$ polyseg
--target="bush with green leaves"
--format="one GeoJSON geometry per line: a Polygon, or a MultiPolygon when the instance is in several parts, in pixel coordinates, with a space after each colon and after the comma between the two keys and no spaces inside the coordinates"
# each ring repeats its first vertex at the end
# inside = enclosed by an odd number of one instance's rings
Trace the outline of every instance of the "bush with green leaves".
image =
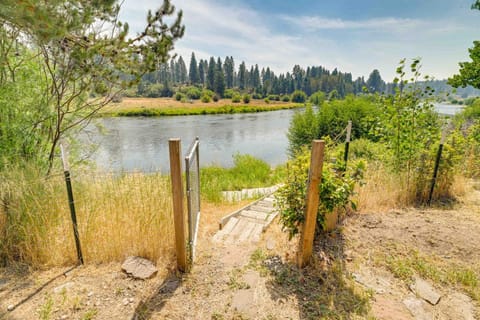
{"type": "Polygon", "coordinates": [[[290,99],[292,102],[299,103],[305,103],[307,100],[307,96],[305,92],[301,90],[295,90],[292,94],[290,99]]]}
{"type": "Polygon", "coordinates": [[[231,89],[226,89],[224,92],[224,98],[228,99],[232,99],[234,95],[239,94],[235,89],[233,89],[229,88],[231,89]]]}
{"type": "Polygon", "coordinates": [[[232,98],[232,103],[238,103],[240,102],[242,97],[241,96],[239,93],[235,93],[232,98]]]}
{"type": "Polygon", "coordinates": [[[174,97],[175,97],[176,102],[177,101],[181,101],[183,97],[184,98],[185,97],[184,94],[180,93],[182,92],[177,92],[174,97]]]}
{"type": "Polygon", "coordinates": [[[202,90],[198,89],[200,88],[195,87],[191,86],[193,87],[189,87],[186,92],[186,95],[189,99],[196,100],[200,99],[202,95],[202,90]]]}
{"type": "MultiPolygon", "coordinates": [[[[275,196],[276,201],[275,204],[279,211],[283,229],[288,231],[290,238],[298,233],[300,225],[304,222],[305,216],[307,188],[310,160],[310,150],[306,147],[297,153],[296,157],[288,161],[286,178],[283,185],[277,192],[275,196]]],[[[317,223],[317,227],[324,227],[325,214],[338,210],[344,210],[350,207],[356,209],[355,203],[350,199],[354,192],[355,185],[362,179],[365,166],[363,162],[358,162],[351,165],[345,174],[341,167],[327,160],[323,165],[322,177],[319,189],[320,203],[318,208],[317,223]]]]}
{"type": "Polygon", "coordinates": [[[247,104],[249,103],[251,98],[249,94],[245,94],[244,96],[243,94],[242,101],[247,104]]]}
{"type": "Polygon", "coordinates": [[[290,102],[290,97],[288,95],[284,95],[281,97],[281,101],[286,102],[290,102]]]}
{"type": "Polygon", "coordinates": [[[379,122],[378,115],[378,107],[374,97],[365,96],[359,97],[349,95],[345,99],[341,100],[330,101],[322,104],[321,108],[314,111],[311,107],[307,107],[304,112],[299,112],[295,114],[291,121],[288,132],[289,144],[289,153],[292,154],[303,146],[310,144],[313,139],[317,139],[328,136],[335,140],[344,141],[346,132],[345,129],[349,121],[352,121],[352,139],[366,138],[376,142],[379,138],[375,135],[374,130],[379,122]]]}
{"type": "Polygon", "coordinates": [[[321,91],[318,91],[314,93],[309,97],[309,102],[316,106],[321,106],[326,99],[325,94],[325,93],[321,91]]]}

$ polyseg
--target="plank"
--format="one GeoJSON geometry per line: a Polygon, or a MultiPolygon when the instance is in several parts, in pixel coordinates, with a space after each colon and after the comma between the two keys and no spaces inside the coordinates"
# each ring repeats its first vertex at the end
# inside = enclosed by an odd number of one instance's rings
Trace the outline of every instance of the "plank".
{"type": "Polygon", "coordinates": [[[255,243],[259,242],[261,237],[261,235],[263,231],[263,225],[259,224],[256,224],[250,236],[252,242],[255,243]]]}
{"type": "Polygon", "coordinates": [[[248,222],[243,231],[240,235],[238,239],[239,242],[243,242],[248,239],[250,235],[254,229],[256,225],[254,222],[248,222]]]}
{"type": "Polygon", "coordinates": [[[221,241],[224,236],[229,234],[234,228],[235,227],[239,220],[238,218],[234,217],[232,217],[226,224],[224,228],[216,233],[213,238],[214,241],[221,241]]]}
{"type": "Polygon", "coordinates": [[[245,210],[240,213],[240,216],[247,217],[260,220],[261,221],[266,221],[268,214],[267,213],[250,210],[245,210]]]}
{"type": "Polygon", "coordinates": [[[257,211],[261,212],[270,213],[274,210],[272,207],[268,207],[259,205],[253,205],[248,208],[250,210],[257,211]]]}

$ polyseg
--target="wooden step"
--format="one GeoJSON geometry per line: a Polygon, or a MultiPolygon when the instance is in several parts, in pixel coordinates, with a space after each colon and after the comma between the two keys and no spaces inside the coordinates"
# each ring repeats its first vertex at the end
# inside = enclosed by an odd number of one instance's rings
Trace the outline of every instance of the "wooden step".
{"type": "Polygon", "coordinates": [[[271,207],[267,207],[258,205],[253,205],[248,208],[250,210],[257,211],[261,212],[270,213],[275,210],[271,207]]]}
{"type": "Polygon", "coordinates": [[[261,212],[250,210],[244,210],[240,212],[239,216],[241,216],[259,220],[262,221],[266,221],[269,214],[265,213],[266,212],[261,212]]]}

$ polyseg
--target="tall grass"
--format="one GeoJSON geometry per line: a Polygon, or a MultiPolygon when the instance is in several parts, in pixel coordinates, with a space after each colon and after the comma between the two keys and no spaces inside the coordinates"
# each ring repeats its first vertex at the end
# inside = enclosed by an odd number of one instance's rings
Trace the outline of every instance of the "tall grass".
{"type": "MultiPolygon", "coordinates": [[[[154,260],[170,261],[173,256],[173,226],[171,210],[170,184],[168,178],[158,174],[148,175],[137,173],[117,176],[106,174],[72,174],[72,180],[80,237],[84,258],[87,263],[94,263],[121,260],[129,255],[138,255],[154,260]]],[[[19,261],[38,268],[56,265],[67,265],[77,262],[70,214],[63,175],[53,176],[46,179],[33,169],[4,172],[0,178],[0,263],[7,264],[13,261],[19,261]]]]}

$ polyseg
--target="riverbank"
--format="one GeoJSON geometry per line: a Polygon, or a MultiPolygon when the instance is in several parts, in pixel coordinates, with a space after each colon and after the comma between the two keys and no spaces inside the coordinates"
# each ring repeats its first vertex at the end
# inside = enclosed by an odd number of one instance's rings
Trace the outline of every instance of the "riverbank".
{"type": "Polygon", "coordinates": [[[231,99],[221,99],[216,102],[210,102],[206,103],[199,100],[193,100],[186,102],[177,101],[172,98],[124,98],[120,103],[112,103],[101,111],[99,115],[104,117],[109,116],[117,117],[120,116],[166,116],[189,115],[216,114],[253,113],[279,110],[300,108],[305,107],[305,103],[296,103],[277,101],[269,101],[268,103],[263,100],[251,100],[249,104],[241,103],[232,103],[231,99]]]}

